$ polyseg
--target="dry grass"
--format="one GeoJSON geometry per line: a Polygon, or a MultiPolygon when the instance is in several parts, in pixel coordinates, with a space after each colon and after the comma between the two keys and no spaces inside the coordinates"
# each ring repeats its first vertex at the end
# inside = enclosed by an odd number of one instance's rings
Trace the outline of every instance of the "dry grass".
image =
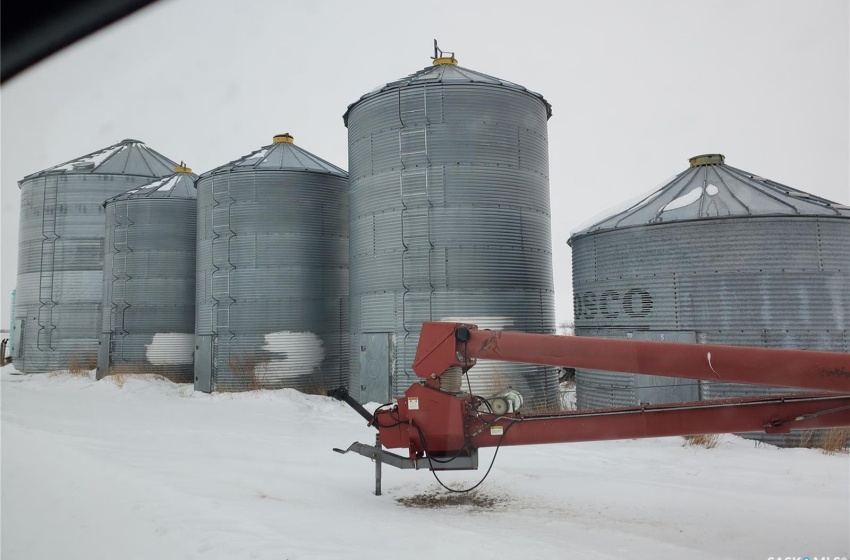
{"type": "Polygon", "coordinates": [[[525,400],[524,401],[521,411],[530,414],[549,414],[561,412],[564,410],[557,395],[551,398],[543,397],[530,397],[525,400]]]}
{"type": "MultiPolygon", "coordinates": [[[[532,395],[529,390],[519,390],[523,398],[523,402],[519,412],[530,414],[546,414],[562,412],[563,408],[560,401],[560,392],[556,389],[552,394],[532,395]]],[[[489,398],[514,388],[509,377],[499,365],[495,365],[486,375],[487,386],[473,390],[480,391],[479,395],[489,398]]],[[[467,385],[464,379],[462,388],[466,391],[467,385]]]]}
{"type": "Polygon", "coordinates": [[[260,354],[245,354],[232,355],[227,362],[235,382],[234,386],[227,388],[218,386],[216,390],[222,392],[256,391],[264,389],[273,390],[287,388],[293,388],[305,394],[327,396],[327,386],[321,373],[317,371],[307,377],[306,381],[295,384],[289,384],[284,380],[278,379],[270,369],[270,363],[267,358],[260,354]]]}
{"type": "Polygon", "coordinates": [[[797,447],[815,449],[819,449],[825,454],[829,455],[850,452],[850,428],[830,428],[832,429],[809,430],[802,433],[797,447]]]}
{"type": "Polygon", "coordinates": [[[800,438],[797,447],[808,448],[813,448],[817,447],[817,439],[818,432],[815,430],[807,430],[807,431],[800,433],[800,438]]]}
{"type": "Polygon", "coordinates": [[[72,355],[67,365],[66,371],[72,375],[83,377],[88,377],[91,370],[97,368],[97,359],[96,354],[92,354],[75,352],[72,355]]]}
{"type": "Polygon", "coordinates": [[[824,454],[830,455],[840,453],[847,453],[850,445],[850,427],[834,428],[825,431],[819,439],[819,444],[815,446],[820,448],[824,454]]]}
{"type": "Polygon", "coordinates": [[[566,381],[559,383],[558,390],[558,399],[561,410],[568,411],[577,410],[577,405],[576,384],[574,380],[566,381]]]}
{"type": "Polygon", "coordinates": [[[255,391],[266,388],[265,377],[264,373],[258,373],[258,369],[263,370],[260,366],[266,362],[258,354],[234,354],[228,360],[228,366],[236,382],[236,387],[229,389],[217,389],[221,391],[255,391]]]}
{"type": "Polygon", "coordinates": [[[711,449],[717,447],[720,441],[720,434],[702,434],[698,435],[684,436],[686,446],[696,446],[711,449]]]}
{"type": "Polygon", "coordinates": [[[315,378],[310,381],[299,389],[298,390],[303,393],[310,395],[327,396],[328,391],[326,385],[319,375],[315,378]]]}
{"type": "Polygon", "coordinates": [[[510,387],[510,383],[508,377],[502,369],[500,365],[494,365],[492,368],[492,372],[489,377],[491,385],[494,389],[494,394],[502,391],[510,387]]]}
{"type": "Polygon", "coordinates": [[[554,414],[562,412],[569,409],[564,403],[564,399],[560,386],[558,386],[553,393],[547,392],[547,394],[525,396],[522,411],[529,414],[554,414]]]}
{"type": "Polygon", "coordinates": [[[826,455],[834,455],[837,453],[846,453],[850,452],[850,428],[832,428],[820,430],[807,430],[800,435],[800,440],[796,447],[804,447],[808,449],[819,449],[826,455]]]}

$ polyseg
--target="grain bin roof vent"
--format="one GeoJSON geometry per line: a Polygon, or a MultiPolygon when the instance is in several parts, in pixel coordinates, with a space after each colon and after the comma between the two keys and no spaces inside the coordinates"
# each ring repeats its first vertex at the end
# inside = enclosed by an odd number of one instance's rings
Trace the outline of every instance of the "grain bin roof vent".
{"type": "Polygon", "coordinates": [[[546,108],[547,119],[552,117],[552,106],[542,95],[517,84],[473,70],[458,66],[458,62],[453,53],[447,53],[436,49],[432,65],[406,77],[378,86],[355,102],[349,105],[343,117],[344,123],[347,128],[349,116],[354,106],[383,92],[390,90],[397,90],[409,86],[423,86],[427,88],[430,84],[455,85],[498,86],[512,89],[526,93],[538,99],[546,108]]]}
{"type": "Polygon", "coordinates": [[[323,173],[347,177],[346,171],[318,157],[295,145],[293,136],[288,133],[273,136],[272,143],[252,152],[245,156],[202,174],[201,178],[211,175],[232,172],[253,171],[297,171],[323,173]]]}
{"type": "Polygon", "coordinates": [[[834,216],[850,218],[850,207],[793,188],[725,164],[725,157],[720,154],[705,154],[689,158],[689,167],[664,185],[650,194],[616,207],[606,212],[603,218],[595,218],[590,226],[584,225],[571,235],[570,240],[590,233],[628,227],[706,219],[765,216],[834,216]]]}
{"type": "Polygon", "coordinates": [[[725,164],[725,157],[721,154],[704,154],[689,158],[689,162],[691,167],[696,167],[704,165],[708,165],[725,164]]]}
{"type": "Polygon", "coordinates": [[[105,206],[114,201],[146,198],[197,199],[197,194],[195,183],[198,177],[187,167],[180,165],[174,169],[188,169],[188,171],[176,171],[171,175],[157,179],[106,200],[103,204],[105,206]]]}
{"type": "Polygon", "coordinates": [[[24,177],[19,183],[40,175],[60,173],[65,174],[103,174],[145,176],[149,177],[170,175],[176,163],[161,154],[150,148],[141,141],[132,139],[125,139],[120,142],[102,149],[24,177]]]}

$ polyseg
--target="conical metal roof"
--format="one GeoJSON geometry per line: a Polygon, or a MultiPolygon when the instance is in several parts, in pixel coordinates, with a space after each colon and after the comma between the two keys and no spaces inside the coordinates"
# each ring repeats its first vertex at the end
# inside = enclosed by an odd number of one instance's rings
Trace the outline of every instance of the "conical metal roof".
{"type": "Polygon", "coordinates": [[[199,178],[188,168],[181,165],[174,168],[173,174],[150,182],[108,199],[103,204],[104,206],[113,201],[147,198],[193,199],[197,199],[197,190],[194,182],[199,178]]]}
{"type": "Polygon", "coordinates": [[[603,218],[573,234],[571,239],[595,232],[628,227],[706,219],[765,216],[834,216],[850,218],[850,207],[793,188],[739,169],[726,165],[724,156],[720,154],[707,154],[690,158],[690,167],[676,176],[661,188],[624,208],[620,207],[610,212],[603,218]]]}
{"type": "Polygon", "coordinates": [[[168,158],[145,145],[141,140],[125,139],[118,143],[72,160],[26,176],[19,183],[38,176],[55,173],[70,174],[107,174],[161,177],[172,173],[176,163],[168,158]]]}
{"type": "Polygon", "coordinates": [[[370,92],[364,95],[357,101],[349,105],[343,117],[345,125],[348,126],[348,117],[353,107],[362,101],[386,91],[415,85],[436,83],[445,84],[480,84],[505,87],[526,93],[538,99],[545,105],[547,113],[547,119],[552,116],[552,105],[540,94],[532,91],[520,85],[476,71],[456,65],[456,60],[452,59],[437,59],[433,65],[401,79],[377,87],[370,92]],[[442,60],[453,61],[443,63],[442,60]]]}
{"type": "Polygon", "coordinates": [[[199,177],[203,178],[215,174],[231,172],[252,171],[299,171],[331,174],[347,178],[348,175],[346,171],[310,153],[294,144],[292,136],[287,133],[274,136],[272,144],[263,147],[243,157],[204,173],[199,177]]]}

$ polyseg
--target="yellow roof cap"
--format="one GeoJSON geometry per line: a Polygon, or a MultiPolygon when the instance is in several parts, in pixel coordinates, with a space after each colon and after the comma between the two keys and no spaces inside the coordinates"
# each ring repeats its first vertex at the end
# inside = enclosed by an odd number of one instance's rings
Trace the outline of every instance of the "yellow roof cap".
{"type": "Polygon", "coordinates": [[[440,57],[433,59],[433,65],[458,65],[457,59],[453,57],[440,57]]]}
{"type": "Polygon", "coordinates": [[[689,158],[690,167],[695,167],[705,165],[711,165],[724,164],[725,160],[724,155],[720,154],[702,154],[689,158]]]}

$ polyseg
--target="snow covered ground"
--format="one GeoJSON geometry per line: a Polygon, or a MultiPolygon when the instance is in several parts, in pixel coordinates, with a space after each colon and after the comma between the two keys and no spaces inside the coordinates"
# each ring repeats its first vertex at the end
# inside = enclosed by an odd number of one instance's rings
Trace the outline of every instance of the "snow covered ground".
{"type": "MultiPolygon", "coordinates": [[[[682,438],[507,448],[501,449],[492,472],[470,505],[448,506],[430,472],[384,469],[384,496],[373,496],[373,466],[365,457],[332,453],[356,440],[372,444],[375,435],[353,411],[341,403],[288,390],[209,395],[159,379],[129,379],[122,383],[68,375],[14,375],[12,366],[5,366],[0,379],[2,417],[2,559],[217,559],[534,558],[767,559],[771,557],[848,557],[850,550],[850,457],[825,455],[816,450],[771,448],[728,435],[716,449],[684,447],[682,438]]],[[[471,484],[483,475],[493,450],[481,450],[481,471],[443,474],[451,484],[471,484]]]]}

